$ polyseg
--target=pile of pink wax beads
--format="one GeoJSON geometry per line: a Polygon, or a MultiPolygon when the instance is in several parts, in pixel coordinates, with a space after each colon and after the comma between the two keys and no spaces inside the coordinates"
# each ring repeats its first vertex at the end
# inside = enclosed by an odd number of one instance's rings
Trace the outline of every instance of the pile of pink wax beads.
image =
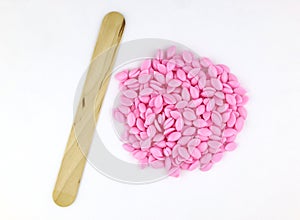
{"type": "Polygon", "coordinates": [[[116,74],[116,78],[120,83],[120,94],[118,106],[113,110],[114,118],[125,126],[124,133],[122,137],[123,147],[133,155],[140,163],[144,167],[149,165],[154,168],[165,168],[170,176],[178,177],[181,170],[193,170],[199,167],[201,171],[208,171],[214,163],[220,161],[225,151],[232,151],[238,146],[234,141],[238,133],[242,130],[247,113],[244,106],[248,100],[245,89],[241,87],[235,75],[232,74],[227,66],[220,64],[215,65],[207,58],[197,58],[193,53],[186,51],[178,54],[174,45],[165,51],[159,49],[154,59],[145,60],[139,68],[123,71],[116,74]]]}

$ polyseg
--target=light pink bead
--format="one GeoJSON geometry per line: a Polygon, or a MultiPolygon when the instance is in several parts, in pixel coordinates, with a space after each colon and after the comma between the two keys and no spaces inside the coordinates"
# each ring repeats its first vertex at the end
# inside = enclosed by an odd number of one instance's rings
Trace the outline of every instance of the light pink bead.
{"type": "Polygon", "coordinates": [[[167,62],[167,72],[170,71],[174,70],[175,66],[176,66],[176,62],[173,60],[171,60],[167,62]]]}
{"type": "Polygon", "coordinates": [[[149,96],[140,96],[139,99],[141,102],[145,103],[145,104],[149,102],[150,98],[149,96]]]}
{"type": "Polygon", "coordinates": [[[140,136],[142,140],[146,140],[148,137],[147,133],[145,132],[140,132],[140,136]]]}
{"type": "Polygon", "coordinates": [[[186,145],[192,138],[191,136],[185,136],[181,137],[178,141],[178,144],[182,145],[186,145]]]}
{"type": "Polygon", "coordinates": [[[195,77],[196,76],[200,73],[201,68],[195,68],[191,69],[188,73],[188,77],[191,78],[195,77]]]}
{"type": "Polygon", "coordinates": [[[194,112],[193,111],[189,111],[187,110],[183,112],[183,117],[187,120],[191,121],[196,119],[196,116],[194,112]]]}
{"type": "Polygon", "coordinates": [[[241,104],[240,102],[238,106],[244,105],[248,102],[249,98],[249,97],[245,95],[245,96],[242,97],[242,101],[241,104]]]}
{"type": "Polygon", "coordinates": [[[143,120],[139,118],[137,118],[136,123],[137,128],[141,131],[145,131],[145,128],[143,120]]]}
{"type": "Polygon", "coordinates": [[[239,82],[237,81],[230,81],[226,83],[232,87],[232,88],[236,88],[239,87],[239,82]]]}
{"type": "Polygon", "coordinates": [[[211,85],[217,90],[222,90],[223,86],[220,80],[216,78],[212,78],[211,81],[211,85]]]}
{"type": "Polygon", "coordinates": [[[170,170],[171,166],[172,166],[172,162],[170,158],[171,157],[167,157],[170,155],[166,156],[165,163],[165,168],[166,170],[170,170]]]}
{"type": "Polygon", "coordinates": [[[175,54],[176,52],[176,47],[175,46],[171,46],[171,47],[167,49],[167,57],[168,59],[172,58],[175,54]]]}
{"type": "Polygon", "coordinates": [[[139,103],[138,108],[140,112],[144,113],[146,111],[146,107],[144,103],[139,103]]]}
{"type": "Polygon", "coordinates": [[[203,67],[209,67],[207,66],[211,65],[212,61],[211,63],[211,60],[205,57],[204,57],[200,59],[200,62],[203,67]]]}
{"type": "Polygon", "coordinates": [[[165,141],[161,141],[156,144],[156,145],[161,148],[167,147],[166,146],[166,142],[165,141]]]}
{"type": "Polygon", "coordinates": [[[213,133],[207,128],[202,128],[198,129],[198,134],[202,135],[203,136],[209,136],[213,133]]]}
{"type": "Polygon", "coordinates": [[[183,70],[179,69],[178,69],[176,74],[178,79],[182,81],[183,83],[186,79],[186,74],[183,70]]]}
{"type": "Polygon", "coordinates": [[[123,123],[125,121],[125,117],[120,111],[116,111],[115,110],[114,115],[115,120],[116,120],[121,123],[123,123]]]}
{"type": "Polygon", "coordinates": [[[196,160],[196,161],[192,163],[189,167],[190,172],[191,171],[194,170],[200,166],[200,164],[199,160],[196,160]]]}
{"type": "Polygon", "coordinates": [[[173,148],[176,144],[176,142],[171,141],[167,141],[166,143],[166,147],[167,146],[171,148],[173,148]]]}
{"type": "Polygon", "coordinates": [[[156,119],[154,121],[155,128],[156,126],[157,131],[162,132],[162,129],[160,125],[156,119]]]}
{"type": "Polygon", "coordinates": [[[241,116],[245,119],[246,119],[247,115],[247,111],[243,106],[239,106],[241,107],[238,107],[238,111],[241,116]]]}
{"type": "Polygon", "coordinates": [[[212,154],[210,153],[205,154],[204,156],[202,156],[200,160],[201,164],[205,164],[209,163],[212,157],[212,154]]]}
{"type": "Polygon", "coordinates": [[[188,142],[187,146],[190,147],[195,147],[199,145],[201,141],[199,140],[201,139],[195,138],[193,139],[192,139],[188,142]]]}
{"type": "Polygon", "coordinates": [[[169,147],[165,148],[164,147],[163,152],[166,157],[169,157],[171,155],[172,151],[169,147]]]}
{"type": "Polygon", "coordinates": [[[133,102],[132,100],[124,96],[121,96],[120,100],[120,104],[126,106],[132,106],[133,102]]]}
{"type": "Polygon", "coordinates": [[[205,121],[208,121],[210,119],[211,115],[211,113],[209,112],[204,112],[202,116],[205,121]]]}
{"type": "Polygon", "coordinates": [[[210,112],[211,111],[215,108],[215,99],[210,99],[206,106],[206,111],[210,112]]]}
{"type": "Polygon", "coordinates": [[[197,129],[193,127],[189,127],[187,128],[183,131],[183,135],[187,135],[190,136],[194,134],[195,134],[196,130],[197,129]]]}
{"type": "Polygon", "coordinates": [[[181,137],[181,133],[179,132],[173,132],[169,134],[167,138],[168,140],[169,141],[176,141],[181,137]]]}
{"type": "Polygon", "coordinates": [[[159,133],[160,134],[156,134],[153,138],[154,143],[155,142],[159,142],[163,140],[164,139],[164,135],[163,135],[159,133]]]}
{"type": "Polygon", "coordinates": [[[213,155],[212,158],[212,162],[216,163],[220,161],[222,159],[223,155],[223,153],[217,153],[213,155]]]}
{"type": "Polygon", "coordinates": [[[236,143],[232,142],[233,143],[229,143],[225,146],[225,150],[227,151],[231,151],[235,150],[237,146],[236,143]]]}
{"type": "Polygon", "coordinates": [[[140,72],[138,68],[137,68],[130,70],[128,75],[129,75],[130,78],[134,78],[138,75],[139,75],[140,72]]]}
{"type": "Polygon", "coordinates": [[[129,79],[124,82],[124,85],[128,85],[127,86],[138,83],[138,80],[133,78],[131,79],[129,79]]]}
{"type": "Polygon", "coordinates": [[[189,156],[188,150],[184,147],[179,147],[178,150],[179,155],[185,159],[188,159],[190,155],[189,156]]]}
{"type": "Polygon", "coordinates": [[[205,111],[205,105],[201,105],[197,107],[196,110],[196,114],[197,116],[201,116],[205,111]]]}
{"type": "Polygon", "coordinates": [[[182,56],[183,60],[187,63],[191,63],[193,59],[193,56],[191,52],[185,51],[182,53],[182,56]]]}
{"type": "Polygon", "coordinates": [[[156,97],[154,102],[154,106],[157,108],[160,108],[163,103],[163,100],[161,95],[160,95],[156,97]]]}
{"type": "Polygon", "coordinates": [[[187,88],[182,88],[182,90],[181,95],[183,100],[188,101],[189,101],[191,96],[187,88]]]}
{"type": "Polygon", "coordinates": [[[177,87],[181,85],[183,83],[179,80],[175,79],[171,79],[168,83],[169,86],[172,87],[177,87]]]}
{"type": "Polygon", "coordinates": [[[199,89],[196,87],[192,87],[191,85],[190,90],[190,94],[193,99],[197,99],[199,96],[199,89]]]}
{"type": "Polygon", "coordinates": [[[191,100],[188,104],[188,106],[192,108],[198,107],[202,102],[204,100],[201,98],[197,98],[199,99],[191,100]]]}
{"type": "MultiPolygon", "coordinates": [[[[174,130],[175,132],[175,128],[171,127],[172,128],[166,128],[168,129],[164,130],[163,134],[166,136],[173,132],[174,130]]],[[[168,140],[171,141],[173,140],[168,140]]]]}
{"type": "Polygon", "coordinates": [[[140,160],[145,158],[147,154],[147,152],[139,151],[135,152],[133,155],[136,159],[140,160]]]}
{"type": "Polygon", "coordinates": [[[182,117],[180,112],[178,111],[170,111],[171,118],[172,116],[174,119],[178,119],[178,118],[182,117]]]}
{"type": "Polygon", "coordinates": [[[118,72],[120,73],[116,74],[115,78],[121,82],[122,82],[128,79],[128,73],[125,71],[121,71],[123,72],[118,72]]]}
{"type": "Polygon", "coordinates": [[[206,87],[202,90],[204,91],[200,94],[204,97],[213,97],[215,94],[216,90],[214,88],[210,87],[206,87]]]}
{"type": "Polygon", "coordinates": [[[161,148],[155,147],[151,147],[150,150],[151,155],[152,154],[154,158],[159,159],[163,157],[163,153],[161,148]]]}
{"type": "Polygon", "coordinates": [[[201,158],[201,153],[199,149],[197,148],[193,148],[195,149],[191,152],[191,156],[196,159],[197,159],[197,160],[201,158]]]}
{"type": "Polygon", "coordinates": [[[144,84],[148,82],[151,78],[151,75],[147,74],[141,74],[140,76],[139,74],[138,80],[140,84],[144,84]]]}
{"type": "Polygon", "coordinates": [[[198,86],[200,90],[201,89],[205,88],[206,84],[206,76],[202,76],[202,78],[201,76],[198,82],[198,86]]]}
{"type": "Polygon", "coordinates": [[[146,118],[145,123],[145,125],[149,125],[153,123],[155,118],[155,114],[154,113],[150,113],[146,118]]]}
{"type": "Polygon", "coordinates": [[[217,108],[217,111],[221,113],[225,112],[229,107],[230,106],[226,103],[221,106],[217,108]]]}
{"type": "Polygon", "coordinates": [[[133,90],[126,90],[122,92],[124,93],[123,94],[128,98],[131,98],[132,99],[137,97],[137,92],[136,92],[133,90]]]}
{"type": "Polygon", "coordinates": [[[168,73],[167,72],[166,66],[162,64],[158,64],[157,66],[157,70],[161,73],[164,74],[168,73]]]}
{"type": "Polygon", "coordinates": [[[210,147],[215,149],[221,147],[222,143],[221,143],[218,141],[208,141],[209,148],[210,147]]]}
{"type": "Polygon", "coordinates": [[[202,119],[197,119],[193,121],[193,125],[197,128],[202,128],[207,126],[208,125],[206,121],[202,119]]]}
{"type": "Polygon", "coordinates": [[[225,122],[226,122],[230,119],[231,113],[230,111],[226,111],[228,112],[224,112],[222,115],[222,121],[225,122]]]}
{"type": "Polygon", "coordinates": [[[222,89],[223,92],[228,94],[232,94],[233,92],[232,88],[227,84],[223,84],[223,91],[222,89]]]}
{"type": "Polygon", "coordinates": [[[151,88],[146,88],[142,90],[141,89],[140,94],[142,96],[147,96],[153,93],[153,89],[151,88]]]}
{"type": "Polygon", "coordinates": [[[208,68],[208,75],[212,77],[217,77],[217,70],[215,66],[214,65],[210,65],[208,68]]]}
{"type": "Polygon", "coordinates": [[[197,67],[201,67],[199,60],[193,60],[192,63],[192,67],[196,68],[197,67]]]}
{"type": "Polygon", "coordinates": [[[163,124],[164,129],[167,129],[171,127],[171,125],[172,127],[175,121],[173,118],[169,118],[164,122],[164,126],[163,124]]]}
{"type": "Polygon", "coordinates": [[[221,126],[222,122],[222,116],[219,112],[215,111],[213,111],[211,115],[212,122],[218,126],[221,126]]]}
{"type": "Polygon", "coordinates": [[[235,134],[231,136],[226,138],[226,141],[229,142],[233,142],[236,138],[236,134],[235,134]]]}
{"type": "Polygon", "coordinates": [[[118,110],[124,114],[128,114],[130,112],[130,108],[127,106],[120,105],[118,108],[118,110]]]}
{"type": "Polygon", "coordinates": [[[176,66],[179,67],[183,67],[185,65],[184,61],[180,59],[176,59],[175,62],[176,60],[176,66]]]}
{"type": "Polygon", "coordinates": [[[226,94],[226,101],[231,105],[235,105],[236,103],[235,97],[234,96],[230,94],[226,94]]]}
{"type": "Polygon", "coordinates": [[[246,90],[244,88],[240,87],[236,88],[234,90],[235,93],[242,96],[246,94],[246,90]]]}
{"type": "Polygon", "coordinates": [[[133,112],[130,112],[127,117],[127,124],[131,127],[135,125],[136,118],[133,112]]]}
{"type": "Polygon", "coordinates": [[[185,108],[188,104],[188,102],[186,101],[181,101],[177,102],[178,103],[174,106],[178,109],[182,109],[185,108]]]}
{"type": "Polygon", "coordinates": [[[211,129],[212,133],[218,136],[222,135],[221,134],[221,128],[217,126],[210,126],[210,131],[211,129]]]}
{"type": "Polygon", "coordinates": [[[150,148],[151,143],[151,139],[149,137],[148,139],[141,141],[141,149],[145,149],[143,150],[150,148]]]}
{"type": "Polygon", "coordinates": [[[123,144],[123,148],[127,151],[130,152],[134,151],[135,147],[134,149],[130,144],[123,144]]]}
{"type": "Polygon", "coordinates": [[[173,92],[173,95],[177,102],[182,101],[182,98],[179,94],[180,91],[178,91],[176,90],[180,88],[176,88],[173,92]]]}
{"type": "Polygon", "coordinates": [[[129,132],[132,134],[136,134],[134,135],[139,134],[140,130],[138,128],[134,127],[132,127],[129,132]]]}
{"type": "Polygon", "coordinates": [[[171,168],[168,173],[169,176],[178,177],[179,177],[180,173],[180,168],[178,167],[173,167],[175,168],[171,168]]]}
{"type": "Polygon", "coordinates": [[[201,145],[200,143],[199,148],[200,152],[205,152],[207,150],[208,146],[207,142],[201,142],[201,145]]]}
{"type": "Polygon", "coordinates": [[[223,131],[223,136],[225,137],[229,137],[234,135],[238,132],[236,130],[231,128],[228,128],[223,131]]]}
{"type": "Polygon", "coordinates": [[[225,99],[225,96],[223,92],[219,91],[220,92],[216,92],[215,95],[217,97],[221,99],[225,99]]]}
{"type": "Polygon", "coordinates": [[[175,104],[176,103],[176,99],[174,98],[175,97],[170,94],[165,94],[163,95],[164,101],[168,104],[175,104]]]}
{"type": "Polygon", "coordinates": [[[152,167],[158,169],[159,168],[163,168],[164,166],[164,162],[160,160],[154,160],[156,161],[152,161],[150,164],[152,167]]]}
{"type": "Polygon", "coordinates": [[[175,127],[177,131],[181,131],[183,127],[184,123],[183,119],[182,118],[178,118],[175,123],[175,127]]]}
{"type": "Polygon", "coordinates": [[[154,125],[150,125],[147,129],[147,133],[148,137],[152,137],[151,138],[155,136],[156,132],[157,132],[155,126],[154,125]]]}
{"type": "Polygon", "coordinates": [[[155,71],[154,72],[154,76],[155,80],[158,80],[156,81],[162,84],[166,83],[165,82],[165,78],[164,75],[155,71]]]}
{"type": "Polygon", "coordinates": [[[236,102],[238,104],[239,104],[243,103],[243,99],[242,96],[238,95],[235,96],[236,102]]]}
{"type": "Polygon", "coordinates": [[[242,129],[244,125],[244,119],[241,117],[239,117],[236,121],[235,128],[239,133],[242,129]]]}
{"type": "Polygon", "coordinates": [[[145,60],[142,64],[140,68],[142,70],[146,70],[150,68],[151,66],[151,60],[149,59],[147,60],[145,60]]]}
{"type": "Polygon", "coordinates": [[[206,171],[210,170],[213,164],[211,163],[207,163],[209,164],[202,165],[200,168],[201,171],[206,171]]]}

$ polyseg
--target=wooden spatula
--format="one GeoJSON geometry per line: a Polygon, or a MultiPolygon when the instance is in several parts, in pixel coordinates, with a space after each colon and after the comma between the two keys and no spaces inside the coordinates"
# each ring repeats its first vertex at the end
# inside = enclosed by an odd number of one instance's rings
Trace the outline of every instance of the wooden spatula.
{"type": "Polygon", "coordinates": [[[53,193],[53,199],[58,206],[68,206],[73,203],[76,197],[85,165],[86,159],[93,137],[99,114],[110,78],[115,57],[123,32],[125,25],[125,19],[119,12],[110,12],[104,17],[96,44],[94,50],[91,64],[88,71],[77,110],[64,154],[64,155],[53,193]]]}

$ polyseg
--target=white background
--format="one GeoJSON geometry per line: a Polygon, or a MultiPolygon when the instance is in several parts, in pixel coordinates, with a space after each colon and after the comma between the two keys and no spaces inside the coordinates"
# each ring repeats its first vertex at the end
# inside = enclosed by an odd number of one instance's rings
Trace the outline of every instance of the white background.
{"type": "Polygon", "coordinates": [[[300,80],[300,0],[229,0],[209,1],[189,0],[113,1],[4,0],[0,0],[0,104],[0,144],[1,148],[0,169],[0,219],[52,219],[128,219],[132,220],[149,219],[266,220],[300,220],[300,148],[299,144],[300,80]],[[165,38],[183,43],[198,53],[212,58],[214,62],[227,64],[238,77],[249,92],[250,101],[247,106],[249,116],[242,134],[238,137],[239,147],[236,151],[227,154],[223,160],[207,173],[197,171],[186,173],[179,179],[170,178],[150,185],[127,185],[113,181],[101,175],[88,164],[86,167],[79,194],[75,203],[67,208],[58,207],[53,203],[51,195],[72,121],[73,112],[73,100],[78,81],[88,65],[102,18],[110,10],[117,10],[124,14],[127,24],[124,34],[123,41],[149,37],[165,38]]]}

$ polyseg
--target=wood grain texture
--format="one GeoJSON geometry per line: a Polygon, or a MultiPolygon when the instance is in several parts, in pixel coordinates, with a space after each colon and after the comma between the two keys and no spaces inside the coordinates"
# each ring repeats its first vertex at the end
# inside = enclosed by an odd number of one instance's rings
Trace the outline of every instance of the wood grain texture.
{"type": "Polygon", "coordinates": [[[86,155],[88,154],[98,119],[104,97],[108,86],[115,57],[123,32],[125,25],[125,19],[119,12],[109,12],[104,18],[102,23],[89,68],[86,77],[78,107],[76,112],[71,130],[64,154],[63,158],[53,193],[53,199],[57,205],[65,207],[73,203],[76,197],[86,162],[86,155]]]}

